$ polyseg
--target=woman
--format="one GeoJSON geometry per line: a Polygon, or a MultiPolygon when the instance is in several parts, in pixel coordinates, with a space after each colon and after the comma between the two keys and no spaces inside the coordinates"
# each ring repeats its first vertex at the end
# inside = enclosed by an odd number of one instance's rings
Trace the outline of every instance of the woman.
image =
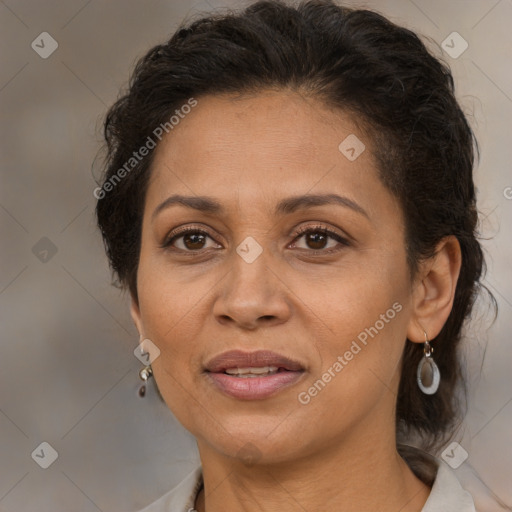
{"type": "Polygon", "coordinates": [[[144,511],[321,510],[400,512],[474,512],[474,502],[445,462],[427,454],[444,446],[458,423],[461,373],[457,356],[463,322],[469,315],[480,284],[484,258],[476,236],[477,213],[473,180],[473,134],[454,97],[452,76],[446,66],[430,55],[416,35],[373,12],[344,8],[325,0],[315,0],[294,8],[275,1],[256,2],[241,13],[203,18],[179,30],[167,43],[154,47],[137,65],[128,90],[109,111],[105,126],[108,155],[103,185],[96,190],[98,220],[113,270],[132,295],[131,314],[141,338],[141,352],[150,364],[140,372],[144,381],[153,376],[168,407],[196,439],[202,465],[176,488],[144,511]]]}

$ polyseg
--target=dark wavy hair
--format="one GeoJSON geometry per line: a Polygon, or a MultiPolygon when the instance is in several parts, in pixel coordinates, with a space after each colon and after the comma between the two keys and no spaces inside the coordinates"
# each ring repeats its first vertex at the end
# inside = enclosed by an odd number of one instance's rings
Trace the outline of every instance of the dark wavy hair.
{"type": "MultiPolygon", "coordinates": [[[[437,243],[450,234],[457,236],[462,252],[462,266],[456,289],[453,308],[446,323],[434,341],[436,361],[442,377],[438,393],[428,396],[419,391],[416,381],[416,369],[423,354],[417,344],[405,343],[396,410],[398,449],[417,474],[428,464],[416,464],[412,452],[398,442],[416,434],[424,451],[436,449],[449,438],[460,419],[465,393],[458,351],[463,323],[470,314],[479,288],[484,265],[483,253],[477,238],[477,210],[472,172],[477,145],[472,131],[454,95],[454,82],[448,66],[431,54],[415,33],[392,23],[377,12],[341,7],[328,0],[306,1],[295,7],[270,0],[256,2],[240,12],[210,15],[182,25],[168,41],[151,49],[136,65],[126,93],[110,108],[105,120],[106,158],[103,183],[109,181],[160,124],[167,122],[173,113],[192,98],[227,93],[252,93],[267,89],[296,91],[349,113],[364,129],[372,141],[381,179],[401,205],[406,223],[406,250],[411,276],[416,273],[420,261],[434,255],[437,243]]],[[[97,201],[96,214],[113,272],[137,301],[136,284],[144,200],[154,152],[150,153],[97,201]]],[[[423,479],[432,481],[433,473],[427,474],[423,479]]]]}

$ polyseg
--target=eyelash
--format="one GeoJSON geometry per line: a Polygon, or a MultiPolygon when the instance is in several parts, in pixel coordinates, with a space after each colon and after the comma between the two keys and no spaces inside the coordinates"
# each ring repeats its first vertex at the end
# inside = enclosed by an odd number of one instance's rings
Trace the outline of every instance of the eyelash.
{"type": "MultiPolygon", "coordinates": [[[[305,226],[298,229],[294,235],[294,241],[291,243],[294,243],[301,237],[306,234],[311,233],[319,233],[335,240],[343,246],[349,246],[350,244],[348,240],[336,232],[323,225],[318,225],[314,226],[305,226]]],[[[328,254],[339,251],[341,247],[335,247],[328,249],[302,249],[308,252],[314,254],[328,254]]]]}
{"type": "Polygon", "coordinates": [[[192,226],[188,226],[183,228],[179,228],[173,232],[166,238],[161,246],[164,249],[168,249],[185,252],[192,254],[196,254],[202,251],[201,250],[197,251],[191,250],[185,251],[178,249],[172,247],[172,243],[179,238],[187,234],[191,233],[209,236],[213,241],[213,237],[206,231],[202,229],[192,226]]]}
{"type": "MultiPolygon", "coordinates": [[[[310,233],[320,233],[333,239],[343,246],[349,246],[350,244],[348,240],[336,232],[323,225],[317,225],[315,226],[307,226],[299,228],[294,234],[294,239],[292,243],[296,243],[303,235],[310,233]]],[[[185,250],[173,248],[172,245],[176,240],[185,235],[191,233],[204,235],[214,240],[212,236],[205,230],[192,226],[187,226],[176,231],[169,237],[167,237],[161,246],[161,248],[185,252],[191,254],[197,254],[204,250],[185,250]]],[[[313,254],[328,254],[339,251],[341,247],[334,247],[336,248],[324,249],[301,249],[313,254]]]]}

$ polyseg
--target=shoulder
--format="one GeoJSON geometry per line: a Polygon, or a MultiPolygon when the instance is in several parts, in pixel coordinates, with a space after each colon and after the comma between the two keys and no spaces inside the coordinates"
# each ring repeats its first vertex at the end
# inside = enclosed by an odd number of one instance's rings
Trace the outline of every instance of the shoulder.
{"type": "Polygon", "coordinates": [[[470,493],[464,489],[453,471],[446,463],[441,460],[437,459],[437,473],[429,497],[421,512],[438,512],[441,510],[444,512],[476,512],[474,502],[470,493]]]}
{"type": "Polygon", "coordinates": [[[188,512],[194,508],[195,499],[198,491],[202,484],[202,469],[200,465],[196,469],[189,474],[173,489],[146,507],[138,512],[188,512]]]}

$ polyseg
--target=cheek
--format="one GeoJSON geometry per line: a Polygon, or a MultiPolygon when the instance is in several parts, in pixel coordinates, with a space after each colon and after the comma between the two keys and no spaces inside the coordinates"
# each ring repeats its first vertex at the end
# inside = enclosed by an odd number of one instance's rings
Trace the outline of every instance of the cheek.
{"type": "Polygon", "coordinates": [[[322,429],[326,435],[351,428],[369,414],[381,415],[383,408],[390,412],[395,401],[399,381],[400,363],[405,337],[407,321],[407,307],[399,300],[393,302],[387,293],[380,294],[372,293],[372,304],[366,303],[366,309],[362,310],[355,305],[338,308],[338,317],[329,322],[332,332],[323,340],[317,338],[317,347],[321,357],[320,363],[300,388],[298,399],[307,417],[315,416],[322,417],[322,429]]]}
{"type": "Polygon", "coordinates": [[[207,404],[203,404],[203,398],[197,395],[193,374],[198,368],[197,354],[202,350],[198,342],[201,338],[202,322],[198,320],[205,294],[197,287],[186,287],[186,294],[183,289],[166,280],[158,279],[152,285],[150,280],[141,292],[139,298],[146,336],[158,346],[160,355],[152,364],[155,381],[168,407],[185,427],[192,432],[195,423],[191,418],[204,416],[207,404]]]}
{"type": "Polygon", "coordinates": [[[368,258],[362,258],[336,275],[317,282],[303,282],[303,291],[308,290],[306,304],[316,314],[310,319],[318,324],[318,336],[312,336],[321,359],[312,376],[310,384],[319,379],[329,381],[330,394],[333,399],[358,395],[380,393],[374,387],[390,386],[398,371],[409,319],[409,279],[404,255],[389,253],[372,261],[368,258]]]}
{"type": "Polygon", "coordinates": [[[314,313],[319,322],[325,326],[333,337],[345,341],[354,338],[377,323],[377,330],[383,333],[404,325],[399,318],[407,315],[397,313],[397,309],[403,309],[409,298],[409,282],[404,255],[397,253],[379,254],[375,251],[368,251],[365,255],[358,255],[340,269],[323,276],[313,275],[309,277],[307,272],[297,284],[297,293],[314,313]],[[401,306],[391,307],[398,302],[401,306]]]}
{"type": "Polygon", "coordinates": [[[160,349],[160,355],[152,365],[156,381],[166,401],[170,400],[169,393],[179,394],[180,384],[187,386],[186,381],[190,380],[191,368],[197,364],[197,354],[201,352],[197,341],[201,339],[201,329],[205,322],[198,319],[205,314],[204,308],[215,282],[206,276],[201,279],[183,281],[183,275],[175,271],[162,270],[158,266],[163,264],[142,259],[139,266],[138,287],[139,304],[145,337],[149,338],[160,349]]]}
{"type": "Polygon", "coordinates": [[[138,271],[138,292],[142,317],[147,337],[155,337],[155,342],[164,345],[175,345],[170,343],[180,337],[185,326],[189,329],[199,328],[199,324],[194,323],[189,320],[197,315],[197,311],[214,288],[219,277],[212,272],[199,271],[191,272],[189,267],[184,269],[176,265],[172,265],[167,257],[158,250],[153,249],[148,235],[143,241],[138,271]]]}

